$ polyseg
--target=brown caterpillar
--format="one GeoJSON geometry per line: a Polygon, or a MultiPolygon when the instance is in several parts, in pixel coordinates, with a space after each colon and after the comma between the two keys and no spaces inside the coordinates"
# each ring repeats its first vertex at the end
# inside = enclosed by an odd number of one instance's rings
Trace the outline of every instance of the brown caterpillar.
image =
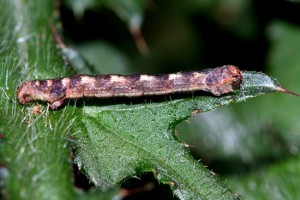
{"type": "Polygon", "coordinates": [[[77,75],[68,77],[52,79],[27,81],[20,84],[17,91],[17,96],[21,104],[27,103],[33,100],[40,100],[48,103],[51,109],[55,109],[61,106],[65,99],[75,99],[87,97],[105,98],[114,97],[136,97],[150,95],[162,95],[180,92],[205,91],[210,92],[214,95],[219,96],[233,91],[235,87],[239,87],[242,81],[242,76],[240,70],[236,67],[232,65],[226,65],[218,68],[210,69],[199,72],[195,71],[191,72],[181,72],[172,74],[152,75],[100,75],[96,76],[86,75],[77,75]]]}

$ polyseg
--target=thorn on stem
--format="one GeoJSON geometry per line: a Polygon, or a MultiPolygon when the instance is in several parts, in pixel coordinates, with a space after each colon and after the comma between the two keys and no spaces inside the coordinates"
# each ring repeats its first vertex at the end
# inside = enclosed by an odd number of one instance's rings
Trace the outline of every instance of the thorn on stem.
{"type": "Polygon", "coordinates": [[[133,37],[137,47],[140,53],[145,57],[149,56],[150,54],[149,48],[141,32],[140,27],[136,26],[130,28],[130,31],[133,37]]]}

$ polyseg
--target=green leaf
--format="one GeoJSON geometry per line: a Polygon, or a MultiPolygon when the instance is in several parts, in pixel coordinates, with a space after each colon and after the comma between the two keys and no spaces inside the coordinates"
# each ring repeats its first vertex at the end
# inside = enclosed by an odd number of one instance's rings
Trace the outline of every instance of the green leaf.
{"type": "MultiPolygon", "coordinates": [[[[0,151],[1,179],[4,171],[5,171],[3,195],[5,199],[74,199],[74,192],[71,180],[71,165],[69,160],[70,150],[68,143],[68,137],[66,134],[74,121],[71,116],[73,109],[67,107],[61,111],[56,113],[49,113],[49,110],[42,106],[40,109],[42,115],[33,115],[33,107],[24,107],[19,104],[16,98],[16,88],[21,81],[39,78],[54,77],[69,74],[71,70],[65,67],[63,62],[56,50],[55,43],[52,36],[50,26],[51,18],[54,18],[54,1],[48,0],[37,1],[25,0],[16,1],[4,0],[0,2],[0,11],[1,15],[0,22],[0,107],[0,132],[2,136],[0,140],[0,151]]],[[[1,180],[1,187],[4,181],[1,180]]]]}
{"type": "Polygon", "coordinates": [[[125,22],[130,29],[135,28],[135,27],[140,28],[141,25],[143,21],[144,10],[146,5],[146,1],[144,0],[135,0],[127,1],[117,0],[113,1],[105,0],[68,0],[64,2],[74,11],[76,15],[81,16],[82,16],[85,10],[101,6],[103,6],[109,9],[113,10],[118,17],[125,22]]]}
{"type": "Polygon", "coordinates": [[[211,173],[191,157],[184,144],[179,143],[174,133],[174,128],[176,124],[185,119],[198,112],[205,112],[233,102],[239,102],[259,95],[282,90],[280,85],[273,79],[261,73],[251,72],[243,72],[243,83],[240,90],[235,93],[221,97],[205,96],[197,96],[193,98],[170,100],[159,102],[151,101],[150,103],[125,105],[127,104],[110,105],[107,103],[96,102],[96,106],[84,106],[82,115],[84,116],[78,130],[75,134],[77,150],[76,155],[76,161],[80,167],[84,168],[90,178],[96,185],[104,187],[110,187],[120,183],[128,177],[145,172],[153,171],[155,176],[159,181],[170,185],[173,190],[175,195],[181,199],[198,199],[196,198],[218,199],[223,198],[225,199],[237,197],[216,180],[211,173]]]}
{"type": "Polygon", "coordinates": [[[94,74],[109,74],[107,73],[116,74],[128,74],[130,70],[127,68],[129,68],[129,64],[128,59],[124,54],[110,44],[103,41],[93,41],[91,42],[86,42],[75,47],[78,52],[82,55],[94,66],[96,72],[98,72],[94,74]]]}
{"type": "Polygon", "coordinates": [[[145,41],[141,32],[141,26],[143,22],[144,16],[144,9],[145,11],[147,0],[133,0],[129,1],[117,0],[112,1],[106,0],[68,0],[64,3],[73,10],[76,16],[80,18],[83,14],[85,10],[90,9],[98,8],[102,6],[113,11],[127,26],[134,39],[136,45],[140,52],[144,55],[148,55],[149,53],[148,47],[145,41]]]}
{"type": "Polygon", "coordinates": [[[140,0],[124,1],[120,0],[112,1],[105,0],[107,1],[104,1],[104,5],[114,10],[117,15],[127,24],[130,29],[134,29],[137,28],[139,29],[143,21],[143,12],[145,8],[146,4],[146,0],[140,0]]]}

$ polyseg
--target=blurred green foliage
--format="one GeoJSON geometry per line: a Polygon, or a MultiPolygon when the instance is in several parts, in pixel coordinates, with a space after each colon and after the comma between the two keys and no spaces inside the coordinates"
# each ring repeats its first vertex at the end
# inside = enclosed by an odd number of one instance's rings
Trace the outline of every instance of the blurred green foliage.
{"type": "MultiPolygon", "coordinates": [[[[72,1],[66,0],[58,7],[62,20],[63,34],[66,44],[73,48],[94,66],[92,72],[127,74],[136,73],[161,73],[178,71],[197,70],[219,66],[225,64],[236,64],[240,69],[262,71],[277,79],[287,89],[299,91],[300,58],[297,54],[300,47],[300,10],[298,1],[277,1],[271,2],[255,0],[226,0],[152,1],[128,1],[80,0],[72,1]]],[[[296,199],[299,195],[298,189],[300,172],[299,167],[300,124],[298,118],[300,111],[298,98],[280,94],[261,97],[236,104],[194,117],[176,127],[177,136],[189,145],[195,159],[200,160],[227,182],[232,190],[247,199],[296,199]]],[[[11,56],[18,59],[18,67],[24,63],[24,68],[32,66],[24,78],[34,78],[39,65],[46,63],[52,65],[39,72],[39,78],[51,75],[59,76],[61,71],[54,69],[58,65],[62,65],[62,61],[57,61],[58,55],[48,53],[54,51],[53,44],[40,51],[32,48],[40,43],[54,44],[45,32],[43,35],[35,35],[38,39],[30,41],[29,46],[24,46],[22,41],[18,41],[21,48],[29,49],[30,57],[25,50],[11,56]],[[31,60],[26,58],[40,58],[31,60]]],[[[43,18],[51,15],[44,10],[39,12],[19,8],[19,16],[13,19],[20,23],[28,23],[28,27],[44,24],[43,18]],[[41,17],[41,21],[32,21],[28,18],[23,18],[22,14],[32,12],[41,17]]],[[[61,152],[56,145],[66,135],[53,134],[49,127],[37,126],[37,130],[53,135],[54,146],[45,146],[39,142],[36,146],[56,152],[61,152]]],[[[163,195],[156,190],[151,193],[141,188],[145,192],[145,196],[133,195],[132,199],[136,198],[155,197],[163,195]]],[[[38,157],[28,155],[31,161],[28,166],[34,168],[39,158],[44,158],[48,155],[42,154],[38,157]]],[[[8,20],[0,20],[2,25],[1,35],[7,36],[7,27],[11,28],[8,20]]],[[[88,194],[82,194],[82,198],[98,198],[99,192],[90,189],[88,194]]],[[[10,89],[18,79],[18,73],[7,74],[1,69],[2,77],[13,76],[15,81],[9,84],[10,89]]],[[[12,143],[10,149],[0,149],[1,153],[14,151],[13,147],[22,149],[20,143],[12,143]]],[[[65,156],[54,158],[50,157],[44,166],[52,166],[48,162],[59,162],[65,156]]],[[[136,187],[134,179],[123,184],[129,190],[136,187]]],[[[47,141],[47,137],[27,134],[25,138],[30,141],[40,137],[47,141]]],[[[48,167],[45,180],[59,170],[48,167]]],[[[19,33],[17,25],[15,29],[16,37],[26,40],[22,34],[31,35],[27,32],[19,33]]],[[[13,47],[1,38],[1,50],[13,47]]],[[[5,169],[0,164],[0,178],[7,179],[5,169]]],[[[1,105],[9,105],[5,95],[1,95],[1,105]]],[[[105,199],[117,196],[119,191],[113,190],[105,199]]],[[[62,171],[65,175],[70,171],[69,166],[65,164],[62,171]]],[[[9,64],[9,60],[1,59],[2,66],[9,64]]],[[[10,121],[2,115],[2,125],[10,121]]],[[[28,164],[20,161],[15,169],[28,164]]],[[[10,15],[6,12],[0,12],[4,19],[10,15]]],[[[72,115],[72,109],[66,109],[67,116],[72,115]]],[[[71,186],[68,184],[61,187],[69,191],[71,186]]],[[[5,8],[12,5],[4,3],[0,10],[5,8]]],[[[33,190],[39,182],[35,182],[31,185],[33,190]]],[[[31,144],[24,149],[30,152],[31,144]]],[[[68,129],[69,125],[66,121],[63,126],[68,129]]],[[[0,134],[7,130],[0,127],[0,134]]],[[[61,151],[68,155],[68,148],[61,151]]],[[[60,119],[60,116],[54,116],[52,120],[60,119]]],[[[11,130],[11,135],[18,140],[18,135],[13,135],[11,130]]],[[[170,199],[174,198],[172,194],[168,194],[170,199]]],[[[15,108],[9,107],[14,114],[15,108]]],[[[15,121],[22,116],[16,115],[15,121]]],[[[71,71],[64,69],[68,75],[71,71]]],[[[15,95],[8,92],[9,97],[15,95]]],[[[61,193],[57,198],[65,196],[61,193]]],[[[76,70],[86,73],[83,69],[76,70]]],[[[60,145],[66,145],[64,140],[60,145]]],[[[150,182],[155,180],[150,177],[150,182]]],[[[17,157],[19,152],[15,151],[17,157]]]]}

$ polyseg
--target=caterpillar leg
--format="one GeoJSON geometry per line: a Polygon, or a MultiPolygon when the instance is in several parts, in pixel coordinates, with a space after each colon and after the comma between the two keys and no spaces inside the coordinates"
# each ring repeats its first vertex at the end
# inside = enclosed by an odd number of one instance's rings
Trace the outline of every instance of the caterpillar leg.
{"type": "Polygon", "coordinates": [[[48,103],[49,107],[53,110],[56,109],[61,106],[64,102],[65,98],[62,98],[62,99],[55,101],[51,103],[48,103]]]}

